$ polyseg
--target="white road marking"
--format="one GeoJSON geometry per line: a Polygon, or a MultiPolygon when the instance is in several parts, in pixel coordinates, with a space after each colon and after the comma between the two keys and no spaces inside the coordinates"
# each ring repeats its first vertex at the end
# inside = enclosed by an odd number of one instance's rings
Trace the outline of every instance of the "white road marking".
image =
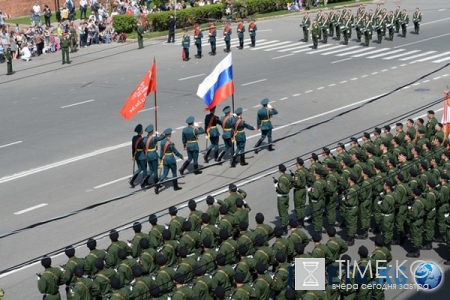
{"type": "Polygon", "coordinates": [[[243,84],[240,85],[242,86],[246,86],[254,84],[261,82],[263,82],[267,80],[268,79],[262,79],[260,80],[259,80],[243,84]]]}
{"type": "MultiPolygon", "coordinates": [[[[418,57],[429,55],[437,52],[435,51],[427,51],[429,52],[422,53],[412,56],[400,59],[402,61],[410,60],[418,57]]],[[[415,63],[415,61],[411,62],[414,63],[415,63]]]]}
{"type": "Polygon", "coordinates": [[[321,90],[325,88],[323,86],[318,88],[317,89],[317,90],[321,90]]]}
{"type": "Polygon", "coordinates": [[[442,56],[449,55],[450,53],[450,52],[445,52],[443,53],[442,53],[432,56],[424,58],[417,60],[417,62],[423,62],[425,61],[434,59],[442,56]]]}
{"type": "MultiPolygon", "coordinates": [[[[446,33],[448,34],[444,34],[437,36],[429,38],[414,42],[406,44],[404,44],[400,46],[394,47],[394,49],[407,46],[423,42],[434,39],[449,35],[450,35],[450,33],[446,33]]],[[[448,19],[450,19],[449,17],[448,19]]]]}
{"type": "Polygon", "coordinates": [[[420,82],[412,84],[412,86],[415,86],[420,85],[420,82]]]}
{"type": "MultiPolygon", "coordinates": [[[[350,50],[355,48],[359,48],[359,46],[354,46],[350,47],[345,47],[345,49],[342,49],[336,50],[329,52],[324,53],[321,55],[327,55],[334,54],[336,53],[345,51],[350,50]]],[[[336,49],[336,48],[340,48],[342,46],[343,48],[343,45],[339,45],[341,46],[333,47],[336,49]]],[[[325,51],[332,49],[334,49],[332,48],[328,49],[325,51]]]]}
{"type": "Polygon", "coordinates": [[[279,99],[281,101],[283,101],[288,99],[288,97],[284,97],[279,99]]]}
{"type": "MultiPolygon", "coordinates": [[[[393,59],[407,55],[419,52],[422,50],[415,50],[411,51],[402,53],[396,55],[383,58],[385,60],[389,60],[393,59]]],[[[392,53],[395,52],[394,50],[392,53]]]]}
{"type": "Polygon", "coordinates": [[[349,60],[353,59],[351,58],[352,57],[348,58],[336,61],[330,63],[333,64],[346,61],[349,60]]]}
{"type": "Polygon", "coordinates": [[[184,129],[183,128],[187,126],[181,126],[176,128],[178,130],[184,129]]]}
{"type": "Polygon", "coordinates": [[[360,57],[372,54],[381,52],[386,51],[391,49],[389,48],[384,48],[380,49],[364,53],[356,55],[351,56],[353,57],[360,57]]]}
{"type": "Polygon", "coordinates": [[[346,79],[345,81],[341,81],[340,84],[342,84],[347,83],[346,79]]]}
{"type": "Polygon", "coordinates": [[[412,86],[406,86],[401,89],[408,89],[412,86]]]}
{"type": "Polygon", "coordinates": [[[195,75],[183,78],[177,79],[180,81],[182,81],[198,77],[206,75],[202,73],[202,74],[195,75]]]}
{"type": "Polygon", "coordinates": [[[263,32],[272,31],[272,29],[266,29],[262,30],[258,30],[258,32],[263,32]]]}
{"type": "Polygon", "coordinates": [[[97,189],[102,188],[106,186],[110,185],[123,180],[130,178],[130,175],[126,176],[106,183],[93,187],[95,188],[92,189],[97,189]]]}
{"type": "Polygon", "coordinates": [[[301,95],[302,94],[293,94],[292,97],[297,97],[301,95]]]}
{"type": "Polygon", "coordinates": [[[298,49],[310,47],[312,45],[305,43],[304,43],[299,46],[294,47],[281,50],[280,50],[276,52],[286,52],[298,49]]]}
{"type": "Polygon", "coordinates": [[[379,73],[377,72],[374,72],[370,74],[375,75],[379,73]]]}
{"type": "Polygon", "coordinates": [[[431,81],[428,79],[426,80],[424,80],[423,83],[426,83],[431,81]]]}
{"type": "Polygon", "coordinates": [[[275,41],[270,41],[263,43],[258,43],[258,47],[253,48],[249,49],[253,51],[256,50],[264,49],[266,48],[273,47],[273,45],[271,44],[277,43],[280,41],[278,40],[273,40],[275,41]],[[261,45],[265,45],[263,46],[261,48],[261,45]]]}
{"type": "Polygon", "coordinates": [[[364,78],[369,76],[366,74],[364,75],[362,75],[361,78],[364,78]]]}
{"type": "Polygon", "coordinates": [[[274,57],[272,58],[273,60],[282,58],[287,57],[294,55],[295,54],[286,54],[288,55],[277,56],[279,57],[274,57]]]}
{"type": "Polygon", "coordinates": [[[14,142],[0,146],[0,148],[4,148],[10,146],[22,143],[24,141],[18,141],[14,142]]]}
{"type": "Polygon", "coordinates": [[[450,74],[446,74],[442,75],[442,77],[446,77],[450,75],[450,74]]]}
{"type": "Polygon", "coordinates": [[[47,203],[44,203],[31,207],[28,208],[14,213],[16,215],[20,215],[27,212],[43,207],[48,205],[47,203]]]}
{"type": "Polygon", "coordinates": [[[433,61],[433,63],[440,63],[445,61],[450,60],[450,57],[448,57],[438,60],[433,61]]]}
{"type": "Polygon", "coordinates": [[[393,67],[390,68],[392,69],[397,69],[397,67],[395,66],[393,67]]]}
{"type": "Polygon", "coordinates": [[[309,91],[305,91],[305,93],[310,93],[314,91],[312,90],[307,90],[309,91]]]}
{"type": "Polygon", "coordinates": [[[141,113],[147,111],[153,110],[156,108],[154,107],[150,107],[152,108],[143,109],[138,112],[139,113],[141,113]]]}
{"type": "Polygon", "coordinates": [[[366,51],[370,49],[374,49],[374,47],[367,47],[369,48],[365,48],[349,52],[342,53],[335,55],[338,56],[344,56],[353,54],[362,52],[366,51]]]}
{"type": "Polygon", "coordinates": [[[433,78],[433,80],[437,80],[441,78],[441,76],[440,76],[433,78]]]}
{"type": "Polygon", "coordinates": [[[368,58],[370,59],[384,56],[396,53],[403,51],[405,51],[405,49],[401,49],[393,51],[392,51],[385,53],[383,53],[367,57],[368,58]]]}
{"type": "Polygon", "coordinates": [[[318,50],[314,50],[310,52],[306,53],[308,54],[312,54],[324,52],[328,51],[332,49],[336,49],[344,47],[344,45],[336,45],[334,46],[331,44],[323,44],[325,45],[320,45],[320,48],[318,50]],[[325,48],[326,48],[328,49],[322,49],[325,48]],[[330,47],[331,48],[327,48],[328,47],[330,47]],[[333,46],[332,47],[331,47],[329,46],[333,46]]]}
{"type": "Polygon", "coordinates": [[[95,99],[91,99],[86,101],[81,102],[68,105],[60,107],[62,108],[66,108],[79,105],[95,101],[95,99]]]}
{"type": "Polygon", "coordinates": [[[387,72],[388,70],[389,69],[384,69],[380,72],[387,72]]]}
{"type": "Polygon", "coordinates": [[[352,78],[351,81],[354,81],[359,79],[355,77],[356,78],[352,78]]]}
{"type": "Polygon", "coordinates": [[[445,11],[446,9],[444,7],[443,9],[439,9],[438,11],[445,11]]]}
{"type": "Polygon", "coordinates": [[[292,43],[292,41],[286,41],[288,42],[283,42],[278,44],[277,47],[270,48],[263,50],[266,51],[271,51],[285,48],[290,46],[292,45],[286,45],[284,44],[292,43]],[[284,46],[281,46],[282,45],[284,46]]]}
{"type": "Polygon", "coordinates": [[[327,86],[332,87],[336,85],[337,84],[331,84],[327,86]]]}

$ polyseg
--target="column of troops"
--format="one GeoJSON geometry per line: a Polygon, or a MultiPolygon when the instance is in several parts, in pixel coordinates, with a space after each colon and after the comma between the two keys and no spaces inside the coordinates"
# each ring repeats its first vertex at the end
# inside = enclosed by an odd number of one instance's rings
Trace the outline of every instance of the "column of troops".
{"type": "MultiPolygon", "coordinates": [[[[410,20],[406,9],[402,9],[398,5],[395,11],[388,12],[386,8],[382,8],[379,3],[374,13],[373,9],[366,10],[362,3],[354,16],[352,9],[348,9],[344,6],[342,10],[334,10],[332,7],[328,13],[324,13],[320,9],[312,23],[307,10],[300,25],[303,29],[304,38],[303,41],[307,43],[310,32],[313,40],[313,48],[317,49],[319,40],[326,44],[329,37],[333,37],[336,32],[336,40],[340,41],[342,35],[344,40],[342,44],[347,45],[352,35],[352,29],[355,29],[357,38],[356,41],[361,43],[361,38],[364,37],[364,45],[368,47],[373,35],[374,31],[377,36],[377,41],[380,45],[387,33],[391,42],[394,37],[394,33],[400,33],[401,28],[401,37],[406,37],[407,29],[410,20]]],[[[413,15],[414,33],[419,35],[420,25],[422,18],[422,14],[417,7],[413,15]]]]}
{"type": "MultiPolygon", "coordinates": [[[[299,157],[296,162],[297,170],[286,175],[286,167],[280,166],[280,178],[275,180],[278,197],[278,209],[283,228],[287,227],[288,219],[289,193],[293,187],[296,218],[302,226],[305,218],[305,205],[308,196],[314,230],[320,234],[325,225],[346,227],[348,246],[354,245],[355,239],[367,239],[370,232],[383,234],[387,249],[391,250],[391,245],[401,245],[410,238],[413,248],[406,256],[418,258],[421,250],[432,250],[432,242],[437,242],[450,244],[450,224],[449,209],[450,187],[449,181],[450,163],[450,152],[446,149],[447,142],[441,125],[434,116],[434,112],[430,110],[427,114],[428,120],[425,124],[422,118],[417,119],[414,127],[414,120],[410,119],[406,122],[408,128],[403,131],[403,123],[396,123],[394,136],[391,132],[391,128],[388,124],[382,128],[376,128],[373,132],[373,141],[370,132],[364,132],[359,145],[357,138],[351,137],[348,148],[340,142],[336,147],[336,156],[327,148],[323,148],[322,162],[314,152],[309,159],[311,164],[308,170],[304,165],[304,161],[299,157]],[[340,223],[337,222],[336,209],[340,215],[340,223]]],[[[450,266],[450,259],[444,263],[450,266]]]]}
{"type": "MultiPolygon", "coordinates": [[[[328,241],[321,244],[321,235],[314,232],[310,238],[295,219],[289,220],[289,236],[283,236],[283,228],[268,225],[262,212],[255,215],[256,227],[249,230],[250,206],[246,203],[247,193],[232,183],[224,201],[207,196],[207,208],[205,212],[199,211],[194,200],[188,202],[190,212],[187,218],[179,216],[176,207],[169,207],[170,222],[164,226],[159,224],[157,215],[148,216],[151,227],[149,233],[143,232],[142,223],[133,223],[134,237],[128,241],[120,240],[118,231],[113,230],[109,233],[110,245],[106,250],[97,249],[96,239],[89,239],[86,244],[90,252],[85,258],[76,257],[74,247],[68,246],[65,251],[68,261],[59,267],[53,267],[50,257],[42,258],[41,263],[45,270],[38,274],[38,288],[44,300],[60,299],[59,286],[65,285],[66,297],[71,300],[90,299],[133,300],[156,299],[189,300],[232,299],[338,299],[342,296],[360,299],[370,299],[371,289],[340,289],[328,284],[325,291],[297,291],[288,282],[295,282],[290,275],[295,258],[325,258],[328,275],[336,285],[343,283],[341,278],[352,278],[351,274],[340,273],[336,259],[352,260],[346,253],[348,248],[344,240],[336,234],[336,229],[332,226],[327,227],[328,241]],[[310,254],[304,250],[312,241],[314,247],[310,254]],[[268,243],[271,238],[273,243],[268,243]]],[[[374,250],[369,256],[369,249],[362,245],[358,250],[358,265],[364,269],[368,264],[385,266],[392,258],[391,253],[384,245],[384,238],[380,235],[375,238],[374,250]]],[[[383,297],[383,289],[376,289],[371,291],[378,297],[383,297]]],[[[368,282],[373,279],[366,273],[362,279],[368,282]]]]}

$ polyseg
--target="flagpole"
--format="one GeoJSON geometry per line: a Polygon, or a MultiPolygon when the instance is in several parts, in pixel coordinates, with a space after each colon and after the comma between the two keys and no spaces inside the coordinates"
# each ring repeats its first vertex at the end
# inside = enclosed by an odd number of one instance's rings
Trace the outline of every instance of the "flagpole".
{"type": "MultiPolygon", "coordinates": [[[[156,132],[158,128],[157,115],[157,91],[155,86],[154,97],[155,117],[155,130],[156,132]]],[[[156,63],[155,56],[153,62],[155,65],[155,72],[156,70],[156,63]]]]}
{"type": "Polygon", "coordinates": [[[235,109],[234,92],[233,94],[232,92],[232,113],[234,113],[235,109]]]}

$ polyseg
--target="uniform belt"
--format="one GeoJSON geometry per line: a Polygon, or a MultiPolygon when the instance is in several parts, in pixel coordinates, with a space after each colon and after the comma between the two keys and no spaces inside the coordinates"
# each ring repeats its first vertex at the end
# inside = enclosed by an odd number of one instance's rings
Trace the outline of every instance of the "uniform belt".
{"type": "Polygon", "coordinates": [[[288,194],[277,194],[278,197],[283,197],[288,196],[288,194]]]}
{"type": "Polygon", "coordinates": [[[165,152],[167,153],[163,154],[167,156],[168,155],[172,155],[174,153],[170,152],[165,152]]]}
{"type": "Polygon", "coordinates": [[[187,143],[197,143],[197,140],[193,140],[191,141],[187,141],[187,143]]]}
{"type": "Polygon", "coordinates": [[[348,206],[345,208],[350,209],[357,208],[357,206],[350,206],[352,207],[348,206]]]}
{"type": "Polygon", "coordinates": [[[237,131],[237,133],[242,133],[246,131],[244,130],[241,130],[237,131]]]}
{"type": "Polygon", "coordinates": [[[210,127],[209,128],[209,129],[218,128],[216,126],[212,126],[210,127]]]}
{"type": "Polygon", "coordinates": [[[233,129],[231,128],[225,128],[222,130],[227,131],[229,131],[233,129]]]}
{"type": "Polygon", "coordinates": [[[267,120],[261,120],[262,123],[272,121],[269,119],[265,119],[267,120]]]}
{"type": "Polygon", "coordinates": [[[318,203],[320,201],[318,200],[311,200],[312,203],[318,203]]]}
{"type": "Polygon", "coordinates": [[[393,214],[387,214],[381,213],[382,216],[389,216],[393,214]]]}
{"type": "Polygon", "coordinates": [[[148,149],[148,152],[152,152],[158,150],[155,148],[150,148],[152,149],[148,149]]]}

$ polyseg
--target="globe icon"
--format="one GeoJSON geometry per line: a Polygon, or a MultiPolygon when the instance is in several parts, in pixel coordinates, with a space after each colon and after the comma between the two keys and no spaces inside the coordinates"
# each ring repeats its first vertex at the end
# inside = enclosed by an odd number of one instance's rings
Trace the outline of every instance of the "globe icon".
{"type": "Polygon", "coordinates": [[[417,267],[414,273],[415,279],[416,284],[420,285],[422,289],[428,290],[432,290],[438,287],[442,280],[443,275],[442,271],[438,265],[433,262],[423,262],[417,267]]]}

